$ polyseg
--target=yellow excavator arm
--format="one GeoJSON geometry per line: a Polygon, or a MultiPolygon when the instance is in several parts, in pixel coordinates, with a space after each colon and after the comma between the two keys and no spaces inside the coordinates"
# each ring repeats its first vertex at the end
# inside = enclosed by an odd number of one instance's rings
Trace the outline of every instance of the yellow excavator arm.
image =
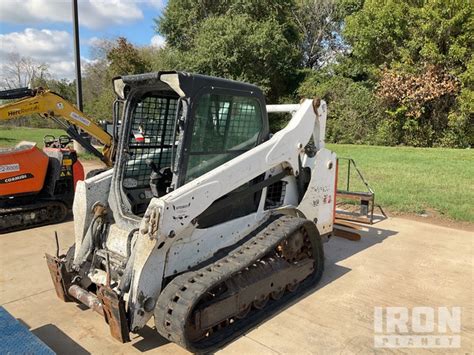
{"type": "Polygon", "coordinates": [[[69,102],[59,95],[48,90],[40,89],[30,90],[32,89],[20,89],[14,90],[4,91],[0,98],[14,99],[23,92],[23,96],[29,95],[29,97],[24,97],[17,101],[0,105],[0,120],[8,120],[33,114],[38,114],[45,118],[55,118],[60,117],[65,120],[71,125],[76,126],[80,128],[95,138],[104,145],[101,158],[108,167],[112,166],[112,157],[114,145],[113,137],[96,124],[93,120],[88,117],[69,102]]]}

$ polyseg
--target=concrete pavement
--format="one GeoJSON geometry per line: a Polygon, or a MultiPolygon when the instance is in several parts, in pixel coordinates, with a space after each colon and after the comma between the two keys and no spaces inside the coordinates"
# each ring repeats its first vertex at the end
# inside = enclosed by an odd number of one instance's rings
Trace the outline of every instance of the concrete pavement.
{"type": "MultiPolygon", "coordinates": [[[[463,231],[397,218],[391,218],[366,229],[358,243],[336,238],[325,245],[326,267],[324,276],[317,288],[303,299],[222,350],[221,354],[306,354],[395,352],[400,353],[420,353],[420,349],[374,349],[374,306],[397,306],[462,307],[461,349],[428,349],[423,352],[472,354],[474,334],[473,313],[473,231],[463,231]]],[[[63,253],[73,242],[73,226],[70,222],[12,233],[0,236],[0,303],[16,318],[22,321],[41,339],[58,353],[79,354],[128,353],[185,354],[184,350],[160,337],[151,327],[145,328],[140,335],[132,335],[132,343],[122,345],[110,337],[108,327],[98,314],[73,303],[64,303],[57,299],[44,258],[44,252],[55,253],[54,230],[58,232],[63,253]]]]}

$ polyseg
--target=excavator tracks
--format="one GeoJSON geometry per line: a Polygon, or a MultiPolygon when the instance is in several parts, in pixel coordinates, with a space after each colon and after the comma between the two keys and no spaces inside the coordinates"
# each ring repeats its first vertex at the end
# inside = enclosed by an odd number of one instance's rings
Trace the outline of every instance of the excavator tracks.
{"type": "Polygon", "coordinates": [[[54,223],[62,222],[66,217],[68,213],[68,208],[63,202],[57,201],[46,201],[28,205],[20,206],[18,207],[0,208],[0,234],[7,233],[54,223]]]}
{"type": "Polygon", "coordinates": [[[155,323],[158,333],[194,353],[206,353],[215,351],[251,329],[286,305],[294,299],[298,298],[317,283],[322,276],[324,261],[321,239],[313,222],[304,219],[285,215],[279,217],[257,234],[223,258],[199,270],[187,272],[178,276],[167,285],[159,297],[155,311],[155,323]]]}

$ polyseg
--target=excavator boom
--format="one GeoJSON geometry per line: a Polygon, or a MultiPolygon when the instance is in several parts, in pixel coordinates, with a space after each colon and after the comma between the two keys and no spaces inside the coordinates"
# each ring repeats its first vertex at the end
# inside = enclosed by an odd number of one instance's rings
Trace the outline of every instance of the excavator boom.
{"type": "Polygon", "coordinates": [[[53,119],[60,117],[67,121],[66,130],[72,137],[77,140],[89,151],[100,158],[108,167],[112,166],[113,137],[96,124],[82,112],[61,96],[48,90],[41,89],[37,89],[19,88],[21,89],[7,90],[0,93],[0,99],[20,99],[17,101],[8,103],[0,106],[0,121],[13,119],[27,115],[38,114],[43,117],[53,119]],[[73,126],[77,126],[98,140],[104,145],[102,154],[86,141],[81,138],[73,126]]]}

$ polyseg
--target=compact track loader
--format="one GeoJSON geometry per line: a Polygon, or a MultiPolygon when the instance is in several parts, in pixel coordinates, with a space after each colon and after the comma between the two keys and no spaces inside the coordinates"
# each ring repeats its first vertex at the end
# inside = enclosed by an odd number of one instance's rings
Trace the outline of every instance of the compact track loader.
{"type": "Polygon", "coordinates": [[[323,101],[307,99],[296,105],[266,105],[262,91],[250,84],[180,72],[161,72],[119,77],[114,80],[114,89],[123,106],[115,168],[78,183],[74,205],[75,244],[66,255],[46,256],[57,294],[62,300],[81,302],[104,316],[113,337],[123,342],[129,341],[129,333],[139,332],[153,316],[156,329],[162,336],[193,352],[202,353],[216,350],[248,331],[311,289],[322,277],[324,262],[322,243],[332,235],[335,203],[336,155],[324,147],[326,105],[323,101]],[[293,115],[287,127],[270,136],[267,112],[289,112],[293,115]]]}

